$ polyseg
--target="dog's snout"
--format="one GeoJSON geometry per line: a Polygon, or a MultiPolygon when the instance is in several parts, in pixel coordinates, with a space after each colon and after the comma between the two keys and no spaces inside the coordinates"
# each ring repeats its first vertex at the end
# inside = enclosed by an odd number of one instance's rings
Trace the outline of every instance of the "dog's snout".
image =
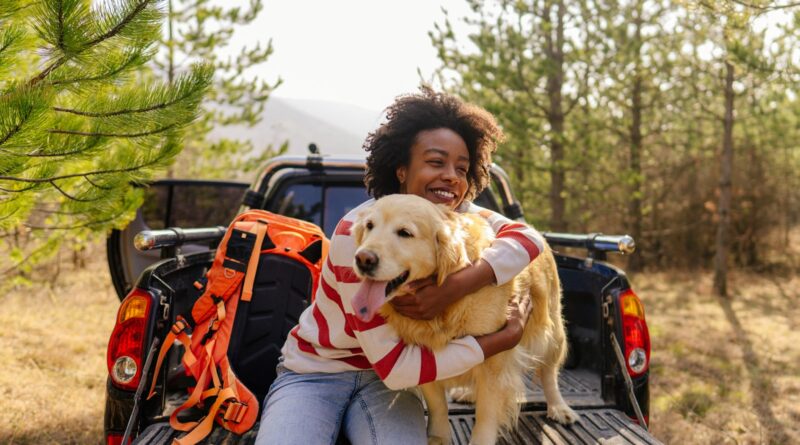
{"type": "Polygon", "coordinates": [[[374,253],[368,250],[360,250],[356,255],[356,262],[357,266],[361,272],[368,273],[374,271],[378,264],[379,260],[378,256],[374,253]]]}

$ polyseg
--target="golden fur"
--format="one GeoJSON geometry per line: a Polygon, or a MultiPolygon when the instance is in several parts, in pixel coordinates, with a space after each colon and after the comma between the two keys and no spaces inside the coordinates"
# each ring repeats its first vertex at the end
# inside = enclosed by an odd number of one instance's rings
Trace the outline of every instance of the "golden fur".
{"type": "MultiPolygon", "coordinates": [[[[496,332],[504,326],[508,302],[512,299],[530,295],[532,311],[519,346],[491,357],[469,371],[454,378],[424,384],[421,388],[429,410],[428,434],[430,443],[450,443],[446,389],[454,387],[468,387],[476,404],[476,422],[470,444],[494,444],[499,434],[514,428],[519,414],[517,398],[524,393],[523,370],[534,365],[541,380],[548,407],[548,416],[562,423],[573,423],[578,417],[566,404],[558,391],[557,376],[566,355],[567,345],[561,311],[561,290],[556,265],[550,248],[546,245],[538,257],[512,281],[501,286],[487,286],[452,305],[434,320],[416,320],[400,315],[385,303],[379,311],[395,329],[405,342],[425,346],[433,350],[443,348],[450,340],[468,335],[476,336],[496,332]]],[[[409,270],[407,282],[435,275],[440,284],[450,274],[467,266],[480,258],[481,252],[493,242],[494,234],[486,221],[478,215],[456,213],[417,196],[400,194],[383,197],[360,215],[352,230],[359,250],[367,249],[379,257],[379,265],[369,279],[389,281],[409,270]],[[411,233],[411,237],[399,236],[400,229],[411,233]]],[[[387,301],[402,291],[402,287],[387,296],[387,301]]]]}

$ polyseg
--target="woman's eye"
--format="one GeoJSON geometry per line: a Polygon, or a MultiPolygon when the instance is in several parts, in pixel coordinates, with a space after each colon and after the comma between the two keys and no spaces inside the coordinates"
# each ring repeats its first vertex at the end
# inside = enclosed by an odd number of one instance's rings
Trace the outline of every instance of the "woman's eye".
{"type": "Polygon", "coordinates": [[[372,230],[374,226],[372,222],[370,221],[368,221],[365,226],[367,230],[372,230]]]}
{"type": "Polygon", "coordinates": [[[405,238],[410,238],[414,236],[408,230],[404,229],[401,229],[397,231],[398,236],[405,238]]]}
{"type": "Polygon", "coordinates": [[[439,166],[443,165],[443,161],[438,159],[434,159],[428,161],[429,164],[435,166],[439,166]]]}

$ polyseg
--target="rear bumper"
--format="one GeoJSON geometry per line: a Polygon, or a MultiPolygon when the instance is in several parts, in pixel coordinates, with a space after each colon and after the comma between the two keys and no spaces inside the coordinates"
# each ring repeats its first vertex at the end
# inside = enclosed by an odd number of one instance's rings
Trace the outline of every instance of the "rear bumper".
{"type": "Polygon", "coordinates": [[[107,436],[110,432],[123,434],[132,411],[134,403],[134,393],[118,389],[112,385],[109,378],[106,387],[106,400],[104,418],[104,432],[107,436]]]}

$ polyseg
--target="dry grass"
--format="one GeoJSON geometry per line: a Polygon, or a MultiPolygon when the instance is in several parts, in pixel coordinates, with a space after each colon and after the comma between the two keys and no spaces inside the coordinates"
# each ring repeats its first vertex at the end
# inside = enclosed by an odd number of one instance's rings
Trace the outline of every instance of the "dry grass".
{"type": "MultiPolygon", "coordinates": [[[[800,444],[800,277],[739,274],[732,277],[733,298],[728,301],[712,297],[710,274],[671,273],[643,274],[633,277],[634,288],[645,303],[653,344],[651,420],[653,434],[667,444],[800,444]]],[[[94,246],[87,252],[87,269],[75,270],[71,264],[62,264],[60,276],[54,282],[0,296],[0,444],[102,444],[102,421],[106,372],[105,351],[118,303],[110,283],[102,247],[94,246]]]]}
{"type": "Polygon", "coordinates": [[[673,273],[641,274],[633,280],[635,290],[644,301],[652,340],[651,415],[652,433],[666,443],[711,444],[800,444],[800,290],[800,277],[795,275],[779,276],[762,276],[754,273],[734,275],[729,285],[733,292],[731,299],[721,299],[712,295],[710,274],[673,273]]]}
{"type": "Polygon", "coordinates": [[[111,284],[102,247],[94,246],[87,255],[87,269],[75,270],[70,261],[62,263],[55,285],[48,282],[28,289],[16,290],[0,297],[0,361],[2,368],[0,375],[0,444],[103,444],[102,426],[106,372],[105,351],[119,302],[111,284]]]}

